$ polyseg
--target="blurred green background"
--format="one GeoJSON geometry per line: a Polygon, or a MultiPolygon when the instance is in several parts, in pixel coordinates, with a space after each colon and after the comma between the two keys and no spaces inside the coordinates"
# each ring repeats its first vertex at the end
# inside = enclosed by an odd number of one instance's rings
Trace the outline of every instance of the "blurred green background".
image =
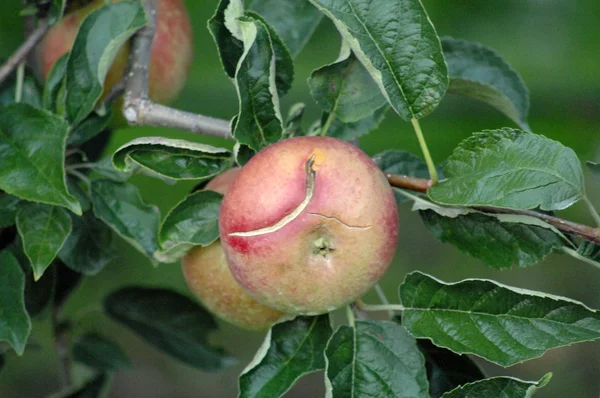
{"type": "MultiPolygon", "coordinates": [[[[600,34],[600,3],[596,0],[546,0],[464,1],[422,0],[439,34],[481,42],[497,50],[523,77],[531,92],[530,124],[534,131],[560,141],[575,150],[582,160],[600,160],[600,52],[597,47],[600,34]]],[[[109,334],[121,344],[135,365],[135,369],[114,375],[110,397],[234,397],[237,390],[237,376],[249,361],[261,342],[263,334],[245,332],[223,323],[220,332],[211,337],[240,358],[239,366],[212,375],[174,361],[151,348],[131,333],[106,318],[100,311],[101,298],[107,293],[124,285],[167,286],[188,295],[178,263],[154,268],[147,259],[121,241],[121,256],[96,277],[88,277],[66,306],[66,314],[77,319],[75,333],[91,330],[109,334]]],[[[399,249],[395,260],[381,283],[390,299],[397,302],[397,287],[406,272],[418,269],[447,281],[454,281],[469,277],[491,278],[514,286],[539,290],[580,300],[592,308],[600,308],[600,271],[563,255],[552,255],[544,262],[531,268],[500,272],[487,268],[476,260],[432,239],[408,204],[401,207],[399,249]]],[[[195,53],[193,67],[183,94],[174,105],[185,110],[228,119],[238,111],[235,89],[221,69],[214,44],[205,26],[217,4],[217,0],[187,1],[194,29],[195,53]]],[[[511,375],[535,381],[550,370],[555,374],[552,382],[538,394],[542,397],[598,397],[600,389],[600,342],[591,342],[550,351],[542,358],[506,369],[477,360],[490,375],[511,375]]],[[[434,158],[440,163],[460,141],[476,131],[513,125],[490,107],[448,94],[437,111],[423,120],[422,126],[434,158]]],[[[33,338],[42,348],[28,350],[23,357],[9,355],[0,375],[0,397],[37,397],[58,390],[57,358],[51,344],[48,316],[34,321],[33,338]]],[[[329,20],[324,20],[311,41],[297,59],[294,86],[282,103],[283,114],[295,102],[307,103],[307,125],[319,114],[307,91],[306,79],[313,69],[334,60],[339,50],[339,37],[329,20]]],[[[411,126],[390,113],[381,128],[360,140],[361,146],[370,156],[389,148],[397,148],[420,154],[411,126]]],[[[189,192],[194,184],[186,181],[171,187],[149,177],[134,177],[145,199],[158,205],[163,215],[189,192]]],[[[0,9],[0,58],[10,55],[22,41],[22,21],[18,16],[20,0],[4,0],[0,9]]],[[[115,132],[107,153],[137,136],[168,136],[230,147],[232,143],[162,128],[126,128],[115,132]]],[[[288,393],[288,397],[319,397],[323,395],[323,375],[319,373],[303,379],[288,393]]],[[[592,223],[584,206],[579,204],[560,215],[577,221],[592,223]]],[[[590,199],[600,207],[600,183],[586,175],[590,199]]],[[[374,302],[377,298],[371,293],[364,300],[374,302]]]]}

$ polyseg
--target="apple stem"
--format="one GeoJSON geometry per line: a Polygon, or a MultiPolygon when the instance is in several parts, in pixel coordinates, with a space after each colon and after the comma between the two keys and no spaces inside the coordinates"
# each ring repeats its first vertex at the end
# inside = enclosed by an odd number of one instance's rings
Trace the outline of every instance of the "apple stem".
{"type": "Polygon", "coordinates": [[[398,304],[375,305],[367,304],[357,299],[356,304],[358,308],[364,311],[370,312],[389,311],[404,311],[405,309],[404,305],[398,304]]]}
{"type": "Polygon", "coordinates": [[[586,196],[583,197],[583,199],[586,204],[591,215],[598,227],[600,227],[600,216],[594,206],[586,195],[586,196]]]}
{"type": "Polygon", "coordinates": [[[438,180],[438,176],[436,168],[432,158],[429,151],[427,144],[421,129],[418,119],[414,118],[411,121],[421,148],[425,161],[427,165],[430,176],[430,186],[437,184],[438,180]]]}
{"type": "Polygon", "coordinates": [[[346,313],[348,320],[349,324],[353,329],[355,326],[355,319],[354,314],[350,305],[346,306],[346,313]]]}

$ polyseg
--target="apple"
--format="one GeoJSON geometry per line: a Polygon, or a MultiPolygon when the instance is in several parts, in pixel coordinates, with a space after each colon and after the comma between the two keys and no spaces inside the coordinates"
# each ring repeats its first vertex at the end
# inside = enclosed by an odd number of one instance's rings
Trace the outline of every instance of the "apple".
{"type": "MultiPolygon", "coordinates": [[[[152,47],[149,75],[149,95],[152,100],[159,103],[167,103],[176,98],[184,85],[192,59],[193,52],[191,26],[188,13],[181,0],[157,0],[157,28],[152,47]]],[[[50,29],[37,49],[37,61],[42,77],[46,79],[56,61],[63,55],[71,50],[79,28],[84,19],[94,10],[104,5],[106,0],[94,0],[87,5],[69,13],[57,24],[50,29]]],[[[131,46],[127,42],[119,51],[105,79],[103,99],[121,79],[126,67],[131,46]]],[[[115,3],[120,0],[110,0],[115,3]]]]}
{"type": "MultiPolygon", "coordinates": [[[[207,309],[222,319],[241,328],[258,331],[267,329],[286,315],[283,313],[258,302],[248,295],[239,285],[233,277],[230,271],[220,242],[217,241],[206,247],[198,246],[190,250],[182,260],[182,269],[187,284],[190,289],[207,309]]],[[[207,184],[206,189],[226,194],[229,187],[234,178],[239,174],[240,169],[236,168],[227,171],[216,177],[207,184]]]]}
{"type": "Polygon", "coordinates": [[[243,168],[232,184],[222,204],[219,219],[220,237],[232,274],[241,286],[254,298],[264,304],[290,314],[314,315],[328,312],[354,301],[372,287],[386,271],[395,254],[398,231],[398,211],[392,190],[383,173],[364,152],[347,142],[328,137],[297,137],[280,141],[257,153],[243,168]]]}

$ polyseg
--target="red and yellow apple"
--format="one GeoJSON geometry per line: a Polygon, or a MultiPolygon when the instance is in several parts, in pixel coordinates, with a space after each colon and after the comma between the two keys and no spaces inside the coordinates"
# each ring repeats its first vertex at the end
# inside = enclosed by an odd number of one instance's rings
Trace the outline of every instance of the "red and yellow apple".
{"type": "MultiPolygon", "coordinates": [[[[266,330],[286,314],[258,302],[248,295],[239,285],[233,277],[230,271],[220,242],[217,241],[206,247],[198,246],[189,251],[182,260],[182,269],[187,283],[190,289],[207,309],[222,319],[239,327],[250,330],[266,330]]],[[[239,174],[240,169],[235,168],[223,173],[212,180],[207,184],[206,189],[226,194],[229,187],[234,178],[239,174]]]]}
{"type": "Polygon", "coordinates": [[[383,173],[365,153],[347,142],[327,137],[297,137],[278,142],[259,152],[246,164],[232,184],[222,204],[219,219],[221,242],[232,274],[246,292],[262,303],[287,313],[311,315],[325,313],[350,303],[369,290],[386,271],[395,254],[398,231],[398,218],[397,207],[392,190],[383,173]]]}
{"type": "MultiPolygon", "coordinates": [[[[183,88],[191,62],[193,52],[191,27],[188,12],[181,0],[157,0],[157,30],[153,42],[149,72],[149,95],[152,100],[159,103],[166,103],[174,99],[183,88]]],[[[94,0],[87,5],[69,13],[57,24],[50,29],[37,49],[38,67],[45,80],[52,67],[61,56],[71,50],[79,28],[84,19],[92,12],[105,4],[105,0],[94,0]]],[[[120,81],[126,67],[131,45],[127,42],[119,51],[106,77],[105,81],[103,97],[120,81]]],[[[121,0],[110,0],[115,3],[121,0]]]]}

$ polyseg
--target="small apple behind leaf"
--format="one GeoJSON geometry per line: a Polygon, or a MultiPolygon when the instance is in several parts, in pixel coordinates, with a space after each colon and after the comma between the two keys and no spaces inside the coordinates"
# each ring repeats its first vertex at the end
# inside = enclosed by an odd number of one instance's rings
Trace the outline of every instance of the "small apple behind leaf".
{"type": "Polygon", "coordinates": [[[325,313],[350,303],[369,290],[386,271],[395,254],[398,232],[398,211],[392,190],[383,173],[365,153],[347,142],[327,137],[297,137],[278,142],[259,152],[246,164],[232,184],[222,204],[219,219],[221,242],[233,276],[250,295],[262,303],[287,313],[310,315],[325,313]]]}
{"type": "MultiPolygon", "coordinates": [[[[157,0],[157,28],[152,47],[149,74],[149,95],[152,100],[158,103],[166,103],[175,99],[183,87],[190,67],[193,51],[191,26],[188,13],[181,0],[157,0]]],[[[37,49],[37,59],[42,77],[46,79],[52,67],[60,57],[71,50],[79,28],[85,18],[93,11],[105,5],[105,0],[94,0],[87,5],[69,13],[57,24],[50,29],[37,49]]],[[[127,42],[118,52],[105,79],[103,99],[110,91],[121,79],[127,65],[130,50],[130,46],[127,42]]],[[[115,3],[121,0],[110,0],[115,3]]]]}
{"type": "MultiPolygon", "coordinates": [[[[250,330],[265,330],[286,315],[285,314],[258,302],[251,297],[240,287],[231,274],[220,241],[217,241],[206,247],[198,246],[189,251],[182,260],[182,269],[189,288],[194,293],[207,309],[222,319],[239,327],[250,330]]],[[[240,172],[239,167],[227,171],[216,177],[207,184],[206,189],[226,194],[232,181],[240,172]]]]}

